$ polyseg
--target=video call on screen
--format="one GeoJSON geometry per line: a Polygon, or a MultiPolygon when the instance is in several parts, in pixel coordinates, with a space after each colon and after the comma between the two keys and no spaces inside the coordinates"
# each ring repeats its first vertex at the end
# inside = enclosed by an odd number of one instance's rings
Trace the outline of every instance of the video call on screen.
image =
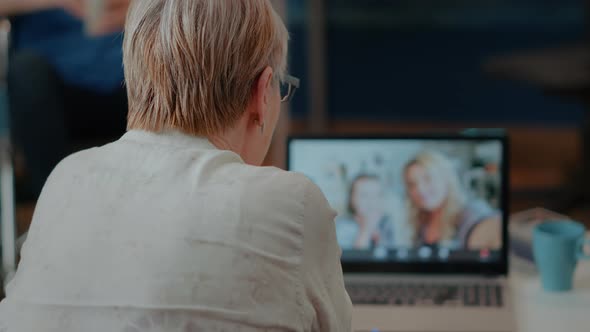
{"type": "Polygon", "coordinates": [[[494,262],[499,259],[502,246],[502,142],[495,140],[476,141],[472,140],[338,139],[295,139],[290,142],[289,169],[307,175],[323,192],[332,208],[336,210],[336,235],[343,252],[342,261],[454,262],[494,262]]]}

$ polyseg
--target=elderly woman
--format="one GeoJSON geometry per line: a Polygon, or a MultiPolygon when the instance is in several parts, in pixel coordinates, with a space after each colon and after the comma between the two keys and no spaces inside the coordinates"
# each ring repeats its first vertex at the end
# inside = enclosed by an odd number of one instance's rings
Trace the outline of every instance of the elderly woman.
{"type": "Polygon", "coordinates": [[[268,167],[259,167],[267,151],[279,114],[281,101],[287,101],[295,90],[293,85],[281,95],[280,82],[297,83],[285,74],[288,31],[267,0],[135,0],[127,19],[124,46],[124,59],[129,101],[129,132],[116,142],[69,156],[56,167],[43,189],[15,279],[8,286],[6,299],[0,304],[0,332],[30,332],[269,331],[350,331],[351,302],[344,287],[334,224],[335,214],[318,188],[303,176],[268,167]]]}

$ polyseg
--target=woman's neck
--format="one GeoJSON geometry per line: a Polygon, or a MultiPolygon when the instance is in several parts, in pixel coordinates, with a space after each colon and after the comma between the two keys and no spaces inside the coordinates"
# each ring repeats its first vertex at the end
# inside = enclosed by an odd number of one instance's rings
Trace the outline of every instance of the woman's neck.
{"type": "Polygon", "coordinates": [[[433,211],[424,212],[422,220],[423,229],[425,242],[429,244],[433,244],[439,242],[442,236],[442,221],[444,210],[440,208],[433,211]]]}
{"type": "Polygon", "coordinates": [[[422,212],[423,218],[422,217],[423,223],[423,224],[428,225],[430,225],[434,223],[439,224],[440,224],[444,211],[443,207],[440,207],[436,209],[431,211],[424,211],[422,212]]]}

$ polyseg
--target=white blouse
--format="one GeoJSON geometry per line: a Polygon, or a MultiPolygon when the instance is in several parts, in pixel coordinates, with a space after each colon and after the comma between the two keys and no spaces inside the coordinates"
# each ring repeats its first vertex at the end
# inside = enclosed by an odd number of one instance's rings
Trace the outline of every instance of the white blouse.
{"type": "Polygon", "coordinates": [[[0,332],[109,332],[278,331],[350,331],[351,303],[344,286],[334,222],[335,214],[318,188],[304,176],[270,167],[254,167],[245,164],[237,154],[219,150],[206,140],[173,132],[162,134],[131,131],[114,143],[74,154],[60,163],[49,177],[38,203],[16,276],[8,286],[6,299],[0,303],[0,332]]]}

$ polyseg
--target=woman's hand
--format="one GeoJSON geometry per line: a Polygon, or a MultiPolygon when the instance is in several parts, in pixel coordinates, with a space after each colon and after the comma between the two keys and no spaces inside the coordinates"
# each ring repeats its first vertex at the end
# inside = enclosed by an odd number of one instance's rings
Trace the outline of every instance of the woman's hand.
{"type": "Polygon", "coordinates": [[[467,245],[468,249],[473,250],[487,249],[494,250],[501,248],[502,244],[502,224],[499,217],[492,217],[481,222],[473,229],[470,236],[469,236],[467,245]]]}
{"type": "Polygon", "coordinates": [[[107,34],[122,31],[125,25],[126,18],[130,3],[131,0],[106,0],[105,11],[102,17],[102,21],[98,25],[96,31],[91,32],[100,35],[107,34]]]}
{"type": "Polygon", "coordinates": [[[359,222],[359,231],[357,237],[355,241],[354,247],[358,249],[366,249],[370,247],[372,240],[378,241],[380,237],[379,230],[379,224],[383,217],[382,214],[375,214],[364,217],[362,222],[359,222]]]}
{"type": "MultiPolygon", "coordinates": [[[[104,35],[120,31],[124,28],[127,13],[131,0],[103,0],[104,4],[103,10],[98,16],[98,22],[93,22],[89,28],[89,33],[95,36],[104,35]]],[[[73,15],[83,20],[91,20],[93,15],[97,13],[90,13],[88,4],[90,0],[57,0],[61,2],[61,7],[73,15]]]]}
{"type": "Polygon", "coordinates": [[[80,0],[53,0],[57,2],[55,6],[62,8],[73,16],[77,17],[81,19],[84,17],[84,1],[80,0]]]}

